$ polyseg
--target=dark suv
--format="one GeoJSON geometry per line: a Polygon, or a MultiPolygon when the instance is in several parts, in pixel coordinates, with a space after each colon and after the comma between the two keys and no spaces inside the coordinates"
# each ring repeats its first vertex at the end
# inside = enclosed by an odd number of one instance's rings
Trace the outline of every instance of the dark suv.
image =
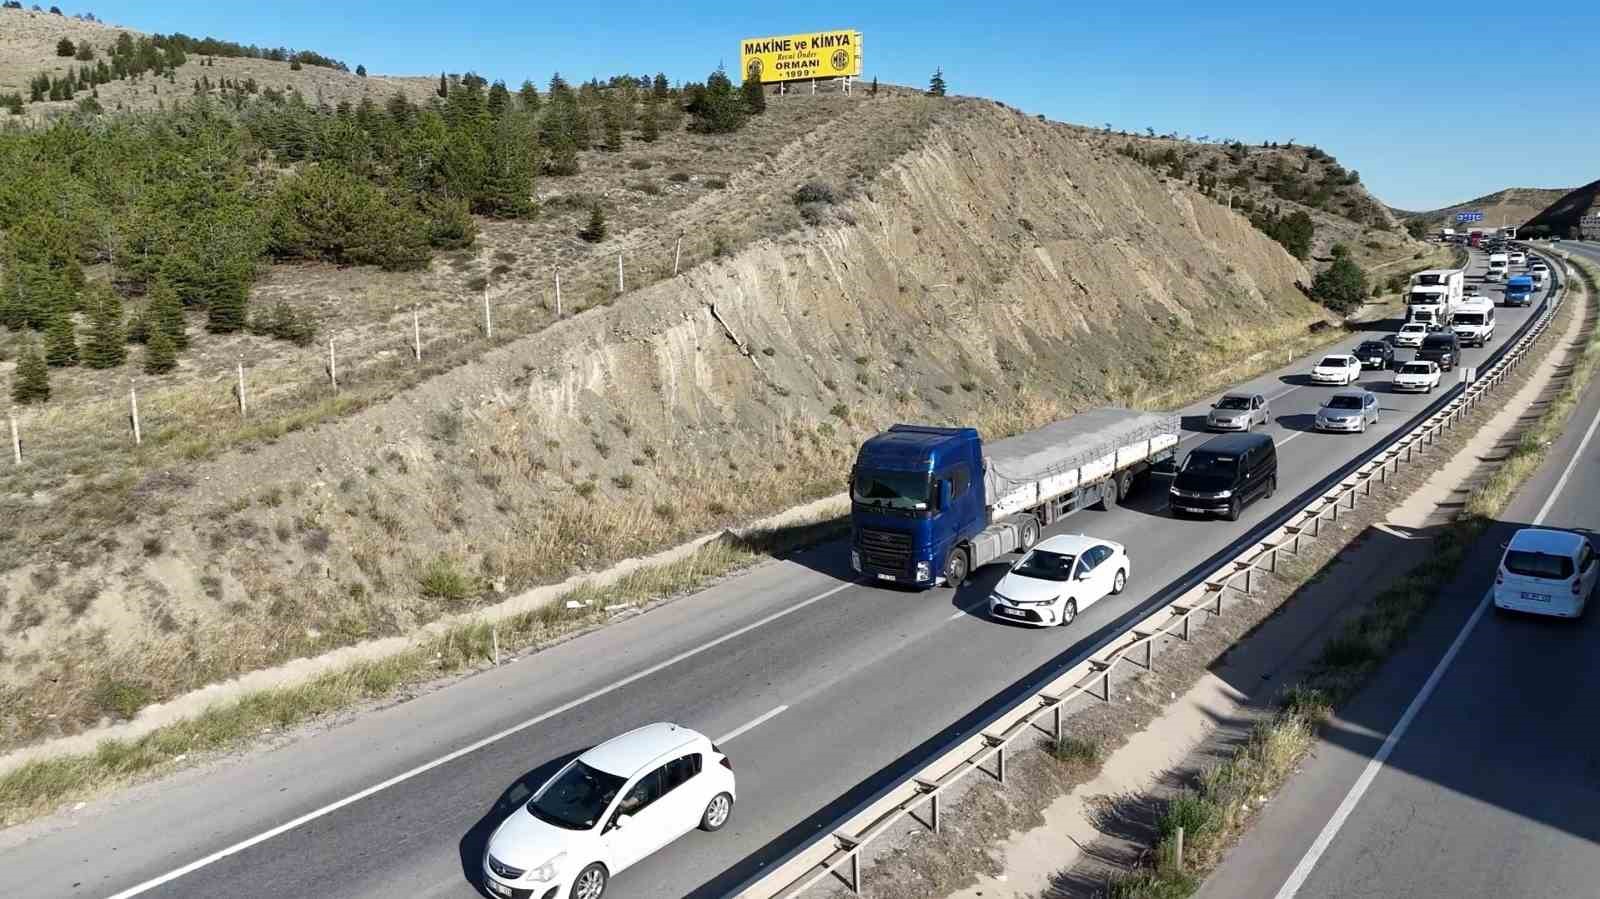
{"type": "Polygon", "coordinates": [[[1260,433],[1245,433],[1215,437],[1190,452],[1174,478],[1169,493],[1169,505],[1174,514],[1219,514],[1231,521],[1238,519],[1243,508],[1255,499],[1272,495],[1277,486],[1277,465],[1276,446],[1272,436],[1260,433]]]}
{"type": "Polygon", "coordinates": [[[1443,371],[1453,370],[1459,361],[1461,353],[1459,336],[1452,330],[1444,330],[1425,337],[1421,346],[1415,354],[1414,360],[1435,362],[1443,371]]]}
{"type": "Polygon", "coordinates": [[[1354,355],[1361,361],[1363,368],[1386,370],[1392,367],[1394,363],[1394,348],[1389,342],[1378,340],[1362,342],[1356,349],[1354,355]]]}

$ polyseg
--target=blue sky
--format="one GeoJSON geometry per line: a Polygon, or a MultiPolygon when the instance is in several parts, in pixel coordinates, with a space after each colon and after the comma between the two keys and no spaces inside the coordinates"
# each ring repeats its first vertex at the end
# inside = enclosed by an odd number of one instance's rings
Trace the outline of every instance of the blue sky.
{"type": "Polygon", "coordinates": [[[736,75],[739,38],[852,27],[863,32],[865,75],[894,83],[923,85],[936,65],[943,68],[952,92],[990,97],[1059,120],[1127,129],[1318,144],[1355,169],[1380,200],[1404,209],[1436,208],[1509,186],[1572,187],[1600,178],[1600,39],[1600,3],[1562,0],[1527,8],[1486,3],[1287,4],[1279,3],[990,3],[885,2],[859,5],[854,13],[806,12],[796,5],[740,2],[458,3],[439,0],[280,0],[249,4],[205,0],[92,0],[92,6],[62,5],[69,14],[88,9],[105,21],[137,28],[315,50],[381,74],[419,74],[473,70],[515,85],[528,76],[542,85],[557,69],[573,81],[620,72],[666,72],[672,80],[701,79],[722,60],[736,75]],[[1540,83],[1514,83],[1526,71],[1540,83]]]}

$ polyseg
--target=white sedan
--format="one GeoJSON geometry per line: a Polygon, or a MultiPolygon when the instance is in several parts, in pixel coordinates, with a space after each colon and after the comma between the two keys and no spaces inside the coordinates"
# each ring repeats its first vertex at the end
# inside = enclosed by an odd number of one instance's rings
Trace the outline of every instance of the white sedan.
{"type": "Polygon", "coordinates": [[[1105,596],[1119,594],[1125,587],[1132,566],[1122,544],[1081,535],[1059,535],[1040,542],[1017,562],[995,587],[989,599],[990,614],[995,618],[1036,626],[1067,625],[1083,610],[1105,596]]]}
{"type": "Polygon", "coordinates": [[[728,821],[735,798],[735,779],[730,761],[703,735],[675,724],[657,723],[625,733],[585,752],[561,769],[492,833],[483,860],[484,884],[490,895],[508,897],[600,899],[610,878],[697,827],[715,832],[728,821]]]}
{"type": "Polygon", "coordinates": [[[1314,383],[1348,385],[1359,379],[1362,369],[1359,359],[1353,355],[1337,354],[1324,357],[1311,371],[1311,379],[1314,383]]]}
{"type": "Polygon", "coordinates": [[[1404,364],[1397,372],[1393,380],[1392,388],[1398,392],[1431,392],[1439,386],[1442,377],[1440,368],[1436,363],[1427,361],[1412,361],[1404,364]]]}
{"type": "Polygon", "coordinates": [[[1405,347],[1419,347],[1430,331],[1426,323],[1416,322],[1409,322],[1401,326],[1395,337],[1395,345],[1405,347]]]}

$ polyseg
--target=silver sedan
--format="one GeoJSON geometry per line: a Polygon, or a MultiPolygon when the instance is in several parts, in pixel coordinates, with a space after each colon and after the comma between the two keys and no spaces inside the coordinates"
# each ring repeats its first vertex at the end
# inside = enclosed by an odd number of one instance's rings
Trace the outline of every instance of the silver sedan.
{"type": "Polygon", "coordinates": [[[1378,424],[1380,408],[1377,395],[1367,390],[1344,390],[1336,393],[1319,409],[1315,422],[1316,429],[1320,431],[1345,432],[1365,432],[1369,424],[1378,424]]]}
{"type": "Polygon", "coordinates": [[[1207,430],[1222,431],[1251,431],[1256,424],[1265,424],[1271,421],[1271,413],[1267,399],[1262,394],[1230,392],[1221,397],[1211,408],[1206,417],[1207,430]]]}

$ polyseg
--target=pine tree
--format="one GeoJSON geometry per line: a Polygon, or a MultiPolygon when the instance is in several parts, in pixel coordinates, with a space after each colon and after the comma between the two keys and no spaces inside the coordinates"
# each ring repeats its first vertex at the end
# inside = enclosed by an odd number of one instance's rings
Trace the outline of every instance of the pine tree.
{"type": "Polygon", "coordinates": [[[652,96],[645,104],[641,119],[640,139],[647,143],[654,143],[659,138],[659,110],[660,102],[652,96]]]}
{"type": "Polygon", "coordinates": [[[25,348],[19,358],[14,375],[11,394],[13,402],[22,405],[46,402],[50,395],[49,375],[46,363],[37,346],[31,342],[25,348]]]}
{"type": "Polygon", "coordinates": [[[597,203],[592,206],[589,224],[578,234],[583,240],[593,243],[598,243],[605,238],[607,231],[606,219],[602,207],[597,203]]]}
{"type": "Polygon", "coordinates": [[[56,53],[58,57],[73,57],[76,52],[76,47],[72,41],[65,37],[59,39],[56,48],[56,53]]]}
{"type": "Polygon", "coordinates": [[[151,375],[166,373],[177,367],[176,349],[170,336],[164,331],[158,328],[151,333],[144,353],[144,371],[151,375]]]}
{"type": "Polygon", "coordinates": [[[367,77],[367,71],[364,65],[358,64],[355,71],[356,76],[364,78],[367,77]]]}
{"type": "Polygon", "coordinates": [[[488,91],[486,105],[489,115],[497,120],[502,117],[511,109],[511,99],[510,94],[504,82],[497,79],[488,91]]]}
{"type": "Polygon", "coordinates": [[[930,80],[928,89],[926,93],[930,96],[942,97],[946,95],[946,83],[942,75],[942,68],[937,68],[930,80]]]}
{"type": "Polygon", "coordinates": [[[540,106],[540,97],[537,87],[529,80],[524,80],[519,90],[519,95],[523,111],[531,116],[537,114],[540,106]]]}
{"type": "Polygon", "coordinates": [[[448,96],[448,85],[445,73],[441,72],[439,79],[439,83],[436,91],[437,97],[444,98],[448,96]]]}
{"type": "Polygon", "coordinates": [[[623,148],[622,119],[618,106],[619,100],[613,99],[604,105],[602,111],[604,135],[603,149],[610,152],[618,152],[623,148]]]}
{"type": "Polygon", "coordinates": [[[159,278],[152,286],[149,292],[149,305],[146,313],[148,326],[152,334],[156,332],[164,333],[169,339],[175,350],[187,349],[189,342],[186,331],[186,323],[181,304],[175,289],[165,278],[159,278]]]}
{"type": "Polygon", "coordinates": [[[247,283],[227,283],[220,286],[209,302],[207,329],[214,333],[232,333],[243,329],[247,321],[247,283]]]}
{"type": "Polygon", "coordinates": [[[126,342],[121,303],[116,294],[108,289],[96,290],[89,312],[90,318],[89,337],[83,353],[83,361],[89,368],[108,369],[122,365],[126,360],[126,342]]]}
{"type": "Polygon", "coordinates": [[[79,350],[72,317],[64,312],[57,312],[51,319],[45,331],[44,350],[46,363],[52,367],[69,367],[77,365],[79,361],[79,350]]]}
{"type": "Polygon", "coordinates": [[[741,91],[746,109],[751,115],[759,115],[765,112],[767,106],[766,95],[762,82],[757,78],[751,78],[748,73],[741,86],[741,91]]]}
{"type": "Polygon", "coordinates": [[[654,79],[652,87],[652,93],[654,98],[658,100],[665,100],[669,95],[669,83],[664,73],[658,73],[654,79]]]}
{"type": "Polygon", "coordinates": [[[874,76],[869,92],[869,96],[876,97],[879,91],[879,85],[878,78],[874,76]]]}
{"type": "Polygon", "coordinates": [[[75,59],[82,61],[89,61],[94,59],[94,51],[92,45],[86,40],[78,43],[75,54],[75,59]]]}

